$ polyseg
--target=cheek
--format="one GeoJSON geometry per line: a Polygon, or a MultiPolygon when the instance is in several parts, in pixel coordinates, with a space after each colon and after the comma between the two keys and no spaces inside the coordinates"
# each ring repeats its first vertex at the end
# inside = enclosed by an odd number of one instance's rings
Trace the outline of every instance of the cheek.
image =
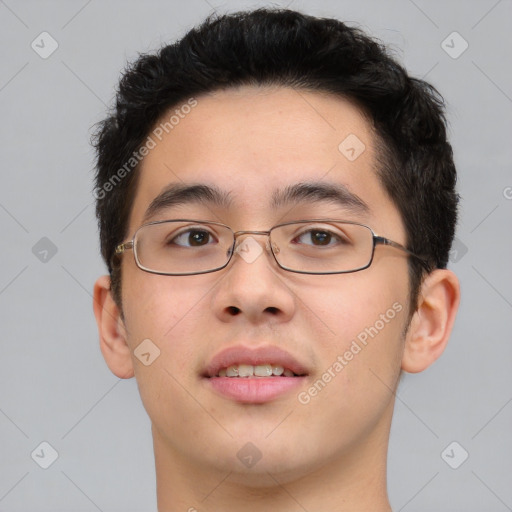
{"type": "Polygon", "coordinates": [[[198,300],[196,295],[188,285],[187,278],[178,278],[170,276],[162,276],[141,271],[137,269],[129,268],[123,280],[122,294],[123,298],[123,309],[131,337],[135,340],[141,336],[163,341],[166,333],[170,333],[192,307],[194,302],[198,300]]]}
{"type": "MultiPolygon", "coordinates": [[[[315,369],[318,389],[327,400],[335,399],[340,407],[366,402],[363,408],[389,399],[389,388],[393,389],[399,371],[403,344],[403,332],[406,325],[408,305],[408,280],[405,271],[378,275],[369,271],[338,276],[324,288],[312,289],[305,295],[308,308],[315,313],[316,340],[312,340],[315,352],[321,356],[315,369]],[[327,391],[324,396],[322,381],[327,391]]],[[[306,324],[313,325],[310,319],[305,319],[306,324]]]]}
{"type": "Polygon", "coordinates": [[[143,276],[136,275],[133,280],[127,279],[123,291],[123,308],[125,316],[129,344],[133,352],[142,341],[148,339],[157,346],[160,351],[158,362],[171,372],[176,373],[186,367],[185,363],[190,361],[198,347],[193,334],[201,324],[202,310],[206,300],[207,290],[196,286],[191,286],[190,278],[185,279],[154,275],[140,272],[143,276]]]}
{"type": "Polygon", "coordinates": [[[375,328],[380,332],[395,330],[401,333],[408,305],[408,278],[406,269],[386,269],[382,264],[377,272],[370,268],[357,273],[331,276],[324,283],[320,280],[300,283],[294,291],[302,300],[304,304],[303,312],[307,317],[304,321],[312,327],[316,325],[323,337],[319,342],[324,348],[334,348],[340,351],[358,337],[364,341],[368,329],[374,334],[375,328]]]}
{"type": "MultiPolygon", "coordinates": [[[[125,313],[128,341],[131,349],[136,378],[142,402],[148,414],[152,419],[159,418],[158,422],[169,428],[176,429],[175,418],[179,417],[183,423],[191,404],[189,395],[185,390],[193,389],[198,374],[190,371],[191,361],[197,361],[198,341],[197,331],[205,315],[202,311],[204,290],[200,294],[198,289],[190,286],[182,280],[147,274],[143,279],[135,279],[126,286],[123,307],[125,313]],[[144,342],[149,348],[145,352],[158,354],[150,364],[146,365],[136,355],[142,351],[136,349],[144,342]],[[176,415],[168,415],[168,407],[172,408],[176,415]]],[[[183,425],[179,428],[191,429],[194,425],[183,425]]]]}
{"type": "Polygon", "coordinates": [[[351,276],[345,283],[345,291],[340,291],[336,298],[338,315],[332,315],[331,322],[336,333],[330,356],[331,361],[341,355],[343,367],[340,373],[341,378],[339,384],[356,394],[364,393],[369,400],[387,400],[389,396],[389,389],[393,389],[399,372],[403,348],[403,335],[407,322],[407,313],[409,305],[409,296],[407,263],[396,266],[396,260],[393,267],[383,264],[351,276]]]}

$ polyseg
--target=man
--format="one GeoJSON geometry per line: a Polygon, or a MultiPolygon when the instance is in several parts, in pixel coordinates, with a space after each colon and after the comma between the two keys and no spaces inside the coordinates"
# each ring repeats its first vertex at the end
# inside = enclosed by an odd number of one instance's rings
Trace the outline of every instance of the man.
{"type": "Polygon", "coordinates": [[[122,77],[114,112],[100,124],[95,143],[98,151],[96,192],[102,252],[110,273],[95,282],[94,305],[103,356],[115,376],[135,378],[152,424],[157,481],[159,511],[245,511],[390,511],[386,487],[386,457],[395,394],[401,372],[420,372],[436,361],[446,346],[459,302],[458,280],[446,266],[457,218],[456,172],[445,130],[442,99],[432,86],[410,77],[374,40],[336,20],[319,19],[288,10],[260,10],[209,19],[178,42],[139,59],[122,77]]]}

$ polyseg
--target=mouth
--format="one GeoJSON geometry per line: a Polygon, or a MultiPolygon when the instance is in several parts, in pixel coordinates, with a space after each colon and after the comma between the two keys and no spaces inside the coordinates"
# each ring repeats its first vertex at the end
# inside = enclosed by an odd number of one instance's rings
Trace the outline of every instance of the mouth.
{"type": "Polygon", "coordinates": [[[263,404],[284,396],[302,386],[308,374],[306,367],[290,354],[282,349],[274,346],[259,347],[255,349],[242,346],[236,346],[224,350],[215,355],[207,366],[202,375],[204,383],[210,390],[226,399],[241,403],[252,404],[263,404]]]}
{"type": "Polygon", "coordinates": [[[249,364],[238,364],[232,365],[226,368],[221,368],[214,377],[243,378],[249,378],[254,377],[258,378],[275,377],[295,377],[299,376],[289,369],[277,364],[266,363],[266,364],[255,365],[249,364]]]}

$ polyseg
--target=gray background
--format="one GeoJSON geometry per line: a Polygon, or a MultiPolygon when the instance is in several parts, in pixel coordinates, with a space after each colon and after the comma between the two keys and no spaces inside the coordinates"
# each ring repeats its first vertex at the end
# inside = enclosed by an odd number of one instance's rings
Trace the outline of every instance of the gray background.
{"type": "MultiPolygon", "coordinates": [[[[270,3],[232,0],[147,1],[96,0],[44,1],[0,0],[0,119],[2,162],[0,195],[1,251],[0,286],[1,335],[0,386],[0,511],[156,511],[154,470],[150,426],[134,380],[121,381],[109,372],[99,350],[90,296],[95,278],[105,272],[99,253],[92,195],[93,152],[88,143],[92,125],[103,117],[125,62],[177,38],[212,11],[227,12],[270,3]],[[60,46],[49,58],[42,58],[30,45],[41,41],[42,32],[47,30],[60,46]],[[47,470],[38,465],[51,462],[49,449],[38,445],[46,440],[60,455],[47,470]]],[[[444,511],[493,512],[512,510],[512,387],[511,356],[512,298],[510,221],[512,208],[512,78],[510,69],[512,4],[510,0],[446,1],[407,0],[379,1],[286,1],[273,3],[355,23],[394,47],[396,54],[414,76],[428,78],[447,99],[451,135],[459,173],[459,191],[462,195],[461,216],[451,265],[462,281],[462,303],[452,338],[442,358],[423,374],[407,375],[398,391],[389,453],[389,490],[394,512],[444,511]],[[465,449],[470,457],[455,470],[462,460],[465,449]],[[466,40],[469,46],[460,56],[466,40]]],[[[45,51],[52,47],[46,38],[45,51]]]]}

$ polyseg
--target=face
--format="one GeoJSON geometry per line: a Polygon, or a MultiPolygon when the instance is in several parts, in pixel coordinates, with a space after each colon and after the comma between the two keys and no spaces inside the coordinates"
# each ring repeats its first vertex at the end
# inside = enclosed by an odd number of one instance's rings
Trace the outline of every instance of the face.
{"type": "MultiPolygon", "coordinates": [[[[279,473],[284,481],[354,454],[364,446],[379,451],[385,450],[402,353],[408,306],[407,256],[391,247],[377,246],[371,267],[350,274],[308,275],[281,270],[266,247],[266,236],[250,235],[263,249],[255,259],[236,253],[227,268],[211,273],[188,276],[161,276],[139,270],[130,251],[122,256],[122,302],[125,331],[141,396],[152,422],[156,451],[169,453],[185,467],[201,467],[233,472],[233,478],[279,473]],[[216,377],[220,368],[237,364],[285,366],[302,376],[242,377],[216,377]],[[132,353],[147,338],[161,353],[151,364],[145,365],[132,353]],[[250,457],[256,458],[262,458],[251,468],[250,457]]],[[[144,222],[183,218],[220,222],[238,230],[266,231],[276,224],[303,219],[339,219],[367,224],[377,234],[405,244],[405,232],[398,212],[377,178],[375,146],[370,125],[352,103],[327,95],[284,88],[268,89],[244,87],[198,97],[196,106],[159,140],[143,161],[129,223],[129,238],[144,222]],[[148,207],[167,187],[201,184],[214,187],[229,196],[229,204],[190,200],[159,209],[147,218],[148,207]],[[299,184],[333,185],[358,198],[368,209],[316,196],[273,204],[277,193],[299,184]]]]}

